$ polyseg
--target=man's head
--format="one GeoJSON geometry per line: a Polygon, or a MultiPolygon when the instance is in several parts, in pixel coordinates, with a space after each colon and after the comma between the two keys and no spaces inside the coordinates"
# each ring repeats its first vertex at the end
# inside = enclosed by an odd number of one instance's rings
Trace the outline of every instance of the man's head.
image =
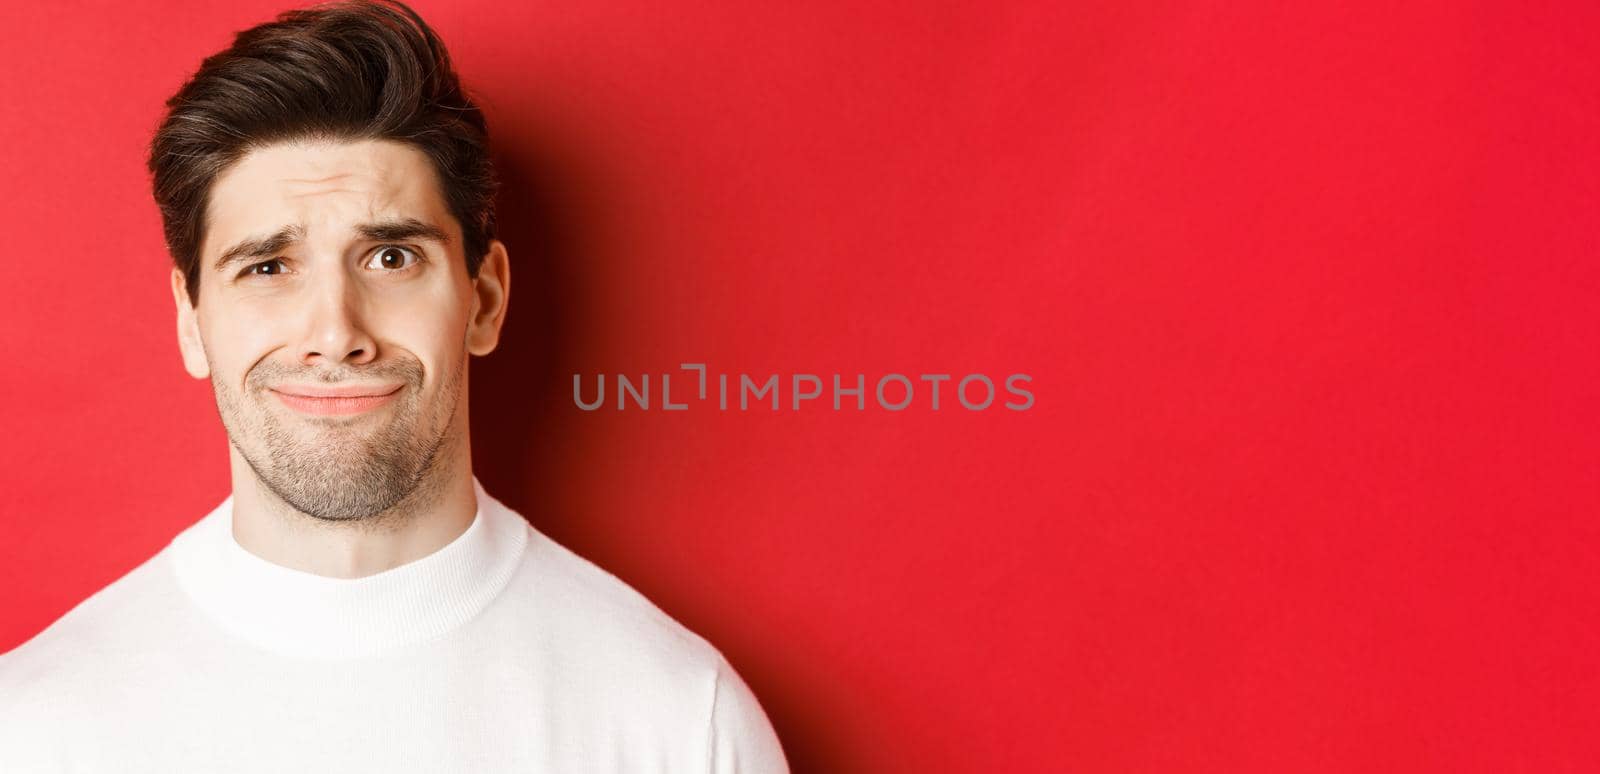
{"type": "Polygon", "coordinates": [[[443,46],[418,16],[402,5],[362,3],[299,10],[239,34],[230,48],[211,57],[173,99],[151,147],[150,166],[169,248],[176,262],[171,278],[185,368],[194,376],[211,380],[231,444],[268,491],[302,512],[328,520],[358,520],[415,500],[434,474],[466,453],[466,360],[495,348],[510,280],[504,247],[494,237],[494,182],[483,116],[462,92],[443,46]]]}

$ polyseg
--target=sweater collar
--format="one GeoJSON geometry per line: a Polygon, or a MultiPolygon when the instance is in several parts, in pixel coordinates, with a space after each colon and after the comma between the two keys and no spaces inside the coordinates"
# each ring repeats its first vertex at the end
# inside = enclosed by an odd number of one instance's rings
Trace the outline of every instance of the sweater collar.
{"type": "Polygon", "coordinates": [[[235,541],[232,531],[232,495],[172,541],[173,566],[181,585],[195,603],[225,630],[264,649],[295,657],[333,659],[365,656],[441,636],[475,616],[507,585],[526,548],[529,526],[522,517],[488,495],[474,477],[478,509],[469,528],[450,543],[419,559],[364,578],[331,578],[278,565],[247,551],[235,541]]]}

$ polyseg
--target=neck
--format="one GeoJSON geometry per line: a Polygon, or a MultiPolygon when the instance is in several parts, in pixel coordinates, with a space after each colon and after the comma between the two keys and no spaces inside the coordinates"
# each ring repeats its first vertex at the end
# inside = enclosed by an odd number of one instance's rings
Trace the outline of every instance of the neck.
{"type": "Polygon", "coordinates": [[[376,574],[417,560],[439,550],[466,531],[473,521],[477,506],[466,442],[460,444],[461,453],[447,454],[410,495],[386,511],[358,520],[337,523],[315,518],[290,506],[266,487],[236,449],[230,448],[234,500],[232,526],[234,540],[245,550],[274,564],[326,577],[352,579],[376,574]]]}

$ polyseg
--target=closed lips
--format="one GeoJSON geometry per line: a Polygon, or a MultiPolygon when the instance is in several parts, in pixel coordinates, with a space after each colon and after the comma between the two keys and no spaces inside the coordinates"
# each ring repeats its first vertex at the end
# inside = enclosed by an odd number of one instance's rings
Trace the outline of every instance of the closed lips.
{"type": "Polygon", "coordinates": [[[271,389],[286,405],[302,412],[321,415],[358,413],[372,409],[390,401],[403,385],[302,385],[282,386],[271,389]]]}

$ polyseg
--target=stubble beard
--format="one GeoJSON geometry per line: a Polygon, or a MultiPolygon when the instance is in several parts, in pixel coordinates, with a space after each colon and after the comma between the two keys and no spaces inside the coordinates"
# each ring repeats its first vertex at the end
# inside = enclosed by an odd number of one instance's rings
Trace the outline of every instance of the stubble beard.
{"type": "Polygon", "coordinates": [[[460,362],[441,387],[439,399],[426,406],[423,401],[423,370],[419,362],[412,360],[333,370],[297,369],[264,360],[247,374],[244,396],[212,376],[218,408],[231,444],[250,466],[260,484],[286,506],[323,522],[376,524],[400,519],[442,489],[439,473],[456,449],[451,431],[460,396],[465,364],[460,362]],[[403,381],[401,400],[385,408],[391,416],[304,420],[284,417],[267,387],[288,380],[332,383],[357,379],[403,381]]]}

